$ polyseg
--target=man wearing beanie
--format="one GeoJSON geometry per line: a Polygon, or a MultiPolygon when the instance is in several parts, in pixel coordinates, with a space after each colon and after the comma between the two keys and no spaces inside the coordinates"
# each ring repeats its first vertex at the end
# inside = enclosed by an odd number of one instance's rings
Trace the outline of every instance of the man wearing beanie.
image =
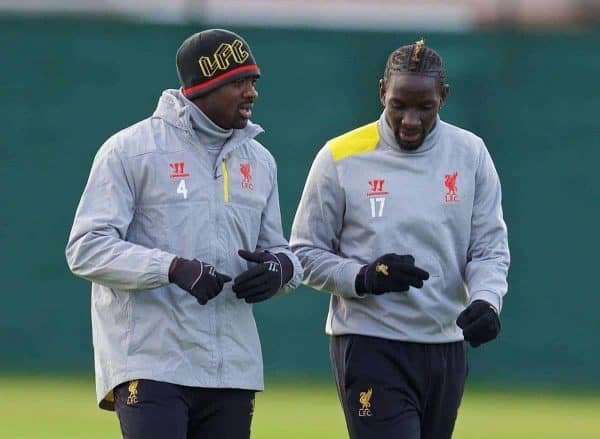
{"type": "Polygon", "coordinates": [[[181,89],[164,91],[152,116],[112,136],[99,150],[78,207],[66,249],[67,262],[73,273],[92,282],[92,322],[98,406],[117,412],[124,439],[249,438],[255,392],[263,389],[262,355],[252,305],[294,289],[302,278],[302,269],[282,233],[275,160],[255,138],[263,129],[250,121],[260,70],[245,40],[228,30],[210,29],[188,37],[175,56],[181,89]]]}

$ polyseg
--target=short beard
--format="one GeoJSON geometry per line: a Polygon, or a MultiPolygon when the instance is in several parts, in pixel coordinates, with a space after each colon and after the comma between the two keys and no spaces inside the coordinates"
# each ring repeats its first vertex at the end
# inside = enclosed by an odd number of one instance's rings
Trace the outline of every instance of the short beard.
{"type": "Polygon", "coordinates": [[[414,142],[406,142],[402,141],[400,137],[400,133],[394,133],[395,139],[401,150],[410,151],[415,151],[423,144],[425,140],[427,135],[423,129],[422,131],[420,139],[414,142]]]}
{"type": "Polygon", "coordinates": [[[249,120],[243,119],[238,119],[240,120],[235,120],[232,127],[234,129],[244,129],[248,124],[249,120]]]}

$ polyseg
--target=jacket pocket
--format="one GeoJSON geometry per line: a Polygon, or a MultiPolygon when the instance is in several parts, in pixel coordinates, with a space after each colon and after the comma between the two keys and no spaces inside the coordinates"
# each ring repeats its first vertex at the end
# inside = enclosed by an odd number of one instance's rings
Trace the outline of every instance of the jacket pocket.
{"type": "Polygon", "coordinates": [[[214,228],[209,219],[210,218],[209,205],[208,201],[191,200],[186,203],[167,204],[160,207],[160,215],[164,220],[165,226],[163,232],[165,236],[166,244],[165,250],[183,257],[190,259],[196,258],[210,262],[212,261],[206,259],[210,253],[209,238],[214,228]]]}
{"type": "Polygon", "coordinates": [[[256,207],[235,203],[230,203],[225,206],[226,215],[224,229],[231,231],[229,237],[230,241],[239,241],[230,243],[235,247],[247,249],[253,251],[256,247],[260,233],[262,218],[262,210],[256,207]]]}

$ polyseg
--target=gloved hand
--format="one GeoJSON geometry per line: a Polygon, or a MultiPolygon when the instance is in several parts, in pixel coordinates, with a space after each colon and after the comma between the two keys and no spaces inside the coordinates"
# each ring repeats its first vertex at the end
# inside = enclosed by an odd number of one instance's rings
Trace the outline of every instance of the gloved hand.
{"type": "Polygon", "coordinates": [[[275,254],[263,251],[259,251],[251,252],[243,249],[238,251],[239,256],[247,261],[259,264],[238,275],[234,281],[233,290],[238,298],[243,299],[248,303],[254,303],[266,300],[270,298],[285,284],[290,280],[293,274],[293,265],[289,258],[283,253],[279,253],[275,254]]]}
{"type": "Polygon", "coordinates": [[[363,266],[356,278],[355,283],[356,290],[359,295],[370,294],[378,295],[389,292],[399,292],[408,291],[411,286],[418,288],[423,287],[423,281],[429,279],[429,273],[415,266],[415,260],[413,256],[409,255],[399,255],[391,253],[380,257],[370,264],[363,266]]]}
{"type": "Polygon", "coordinates": [[[477,347],[480,345],[496,338],[501,328],[499,317],[494,307],[486,301],[480,300],[474,300],[458,317],[456,323],[463,331],[464,339],[470,343],[472,347],[477,347]]]}
{"type": "Polygon", "coordinates": [[[174,283],[194,296],[201,305],[205,305],[209,300],[217,296],[222,290],[224,283],[231,281],[231,277],[216,271],[212,265],[200,261],[196,259],[192,260],[177,257],[173,261],[169,269],[169,281],[174,283]]]}

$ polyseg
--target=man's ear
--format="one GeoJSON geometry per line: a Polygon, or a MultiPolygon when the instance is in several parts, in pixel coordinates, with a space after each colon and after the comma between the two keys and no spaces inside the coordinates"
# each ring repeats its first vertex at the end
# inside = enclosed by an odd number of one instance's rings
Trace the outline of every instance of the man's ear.
{"type": "Polygon", "coordinates": [[[379,93],[380,101],[383,107],[385,107],[385,84],[383,79],[380,79],[379,84],[379,93]]]}
{"type": "Polygon", "coordinates": [[[446,101],[448,95],[450,91],[450,87],[449,84],[444,84],[442,87],[440,95],[441,95],[440,104],[440,109],[446,101]]]}

